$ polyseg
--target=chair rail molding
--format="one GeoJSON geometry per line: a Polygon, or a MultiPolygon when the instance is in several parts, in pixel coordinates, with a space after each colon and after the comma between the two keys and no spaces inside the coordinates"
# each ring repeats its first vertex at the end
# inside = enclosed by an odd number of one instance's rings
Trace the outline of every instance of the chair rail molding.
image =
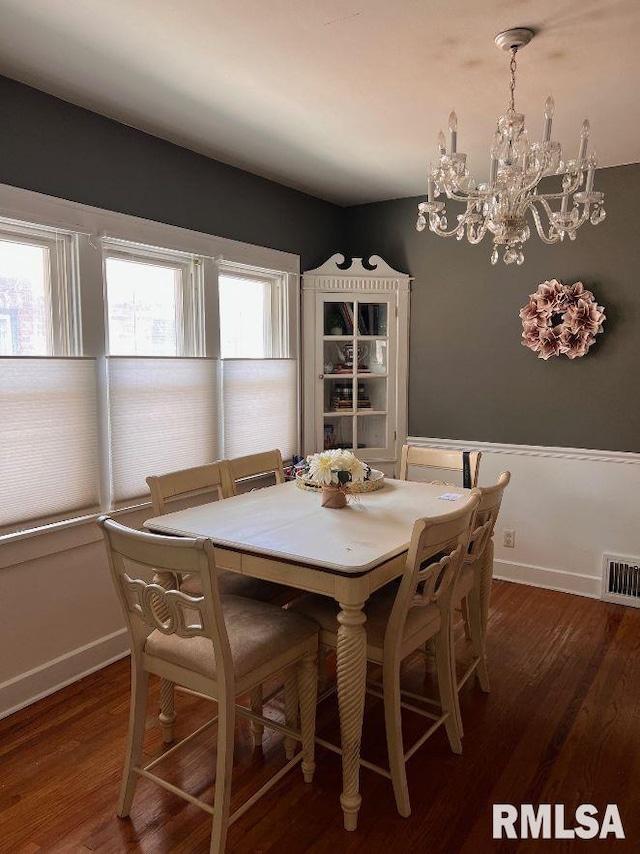
{"type": "Polygon", "coordinates": [[[484,453],[580,460],[610,463],[619,463],[635,465],[640,465],[640,453],[633,452],[561,447],[486,442],[482,441],[409,436],[406,440],[408,444],[437,448],[457,450],[479,450],[484,453]]]}

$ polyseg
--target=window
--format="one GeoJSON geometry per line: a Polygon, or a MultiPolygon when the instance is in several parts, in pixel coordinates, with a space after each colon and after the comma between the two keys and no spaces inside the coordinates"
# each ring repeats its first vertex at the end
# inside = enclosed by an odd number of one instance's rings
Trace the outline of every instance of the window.
{"type": "Polygon", "coordinates": [[[222,384],[224,456],[231,457],[278,448],[286,460],[298,451],[298,387],[297,360],[288,357],[293,348],[291,340],[293,331],[289,327],[289,276],[279,273],[262,271],[221,263],[219,276],[220,346],[222,361],[222,384]]]}
{"type": "Polygon", "coordinates": [[[33,356],[76,355],[79,351],[73,264],[74,242],[71,234],[51,232],[35,227],[8,224],[0,225],[0,356],[33,356]]]}
{"type": "Polygon", "coordinates": [[[202,292],[199,260],[179,253],[164,252],[146,247],[123,249],[106,242],[105,269],[109,354],[121,356],[175,356],[203,354],[203,323],[202,292]]]}
{"type": "Polygon", "coordinates": [[[281,274],[265,273],[223,263],[220,267],[218,282],[220,310],[220,352],[222,358],[253,358],[286,357],[289,350],[287,338],[287,288],[286,277],[281,274]]]}
{"type": "Polygon", "coordinates": [[[96,370],[95,359],[76,358],[80,348],[76,296],[75,239],[72,234],[38,227],[5,222],[0,224],[0,428],[0,478],[8,497],[0,511],[0,533],[97,509],[99,505],[96,370]]]}

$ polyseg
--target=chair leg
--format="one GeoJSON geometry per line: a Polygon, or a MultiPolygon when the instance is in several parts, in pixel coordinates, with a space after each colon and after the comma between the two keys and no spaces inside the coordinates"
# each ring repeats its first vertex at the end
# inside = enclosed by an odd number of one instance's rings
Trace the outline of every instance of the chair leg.
{"type": "Polygon", "coordinates": [[[160,709],[158,718],[162,731],[163,743],[169,744],[174,740],[173,726],[176,719],[175,706],[175,696],[174,685],[170,680],[164,679],[160,679],[160,709]]]}
{"type": "Polygon", "coordinates": [[[327,664],[328,660],[329,648],[321,644],[318,649],[317,663],[318,679],[318,693],[322,694],[329,687],[328,668],[327,664]]]}
{"type": "Polygon", "coordinates": [[[383,685],[385,724],[390,770],[396,803],[399,814],[404,817],[409,817],[411,813],[404,755],[401,714],[400,671],[400,661],[384,668],[383,677],[383,685]]]}
{"type": "Polygon", "coordinates": [[[216,773],[212,829],[210,847],[210,854],[224,854],[226,839],[229,823],[229,818],[233,764],[235,713],[234,698],[232,690],[226,690],[218,701],[218,719],[216,773]]]}
{"type": "Polygon", "coordinates": [[[485,640],[482,622],[481,603],[476,591],[471,591],[469,595],[469,613],[471,633],[471,638],[474,655],[478,662],[476,671],[481,689],[485,692],[490,692],[490,685],[487,667],[485,645],[485,640]]]}
{"type": "Polygon", "coordinates": [[[472,638],[470,623],[469,612],[469,606],[467,597],[465,596],[461,601],[460,605],[462,618],[463,622],[465,639],[468,641],[472,638]]]}
{"type": "Polygon", "coordinates": [[[142,756],[147,706],[149,674],[136,664],[132,658],[131,671],[131,693],[129,725],[125,764],[119,797],[117,813],[119,817],[124,818],[128,816],[130,811],[138,776],[134,769],[139,766],[142,756]]]}
{"type": "Polygon", "coordinates": [[[315,769],[315,724],[318,688],[318,681],[317,658],[311,655],[304,658],[296,670],[300,715],[300,727],[302,746],[302,770],[305,783],[312,783],[315,769]]]}
{"type": "MultiPolygon", "coordinates": [[[[250,694],[250,702],[251,710],[255,713],[261,715],[263,714],[263,694],[262,685],[257,685],[252,690],[250,694]]],[[[256,721],[251,721],[251,728],[253,733],[255,745],[258,746],[262,744],[262,742],[265,726],[256,721]]]]}
{"type": "Polygon", "coordinates": [[[435,638],[435,647],[438,684],[443,714],[449,713],[445,721],[445,726],[451,749],[455,753],[459,755],[462,751],[462,726],[456,680],[454,674],[455,660],[452,654],[453,644],[453,636],[451,624],[445,622],[435,638]]]}
{"type": "MultiPolygon", "coordinates": [[[[285,711],[285,724],[293,729],[298,729],[298,691],[295,670],[290,670],[285,674],[284,687],[285,711]]],[[[287,736],[284,741],[286,758],[291,760],[295,754],[296,744],[296,740],[287,736]]]]}

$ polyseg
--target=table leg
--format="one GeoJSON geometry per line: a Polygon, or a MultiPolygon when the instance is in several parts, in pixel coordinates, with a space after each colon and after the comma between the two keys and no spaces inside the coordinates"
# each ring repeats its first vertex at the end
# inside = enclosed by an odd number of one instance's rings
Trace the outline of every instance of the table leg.
{"type": "Polygon", "coordinates": [[[341,609],[338,615],[339,626],[337,636],[337,689],[341,734],[343,778],[343,792],[340,799],[344,815],[344,829],[351,831],[356,829],[361,799],[359,788],[360,751],[366,684],[366,632],[364,626],[366,617],[363,611],[364,602],[355,605],[339,603],[341,609]]]}

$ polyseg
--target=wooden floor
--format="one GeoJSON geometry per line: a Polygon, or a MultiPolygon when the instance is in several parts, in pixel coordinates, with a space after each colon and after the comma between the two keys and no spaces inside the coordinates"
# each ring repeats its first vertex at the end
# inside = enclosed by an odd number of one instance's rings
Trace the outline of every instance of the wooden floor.
{"type": "MultiPolygon", "coordinates": [[[[443,733],[436,734],[409,762],[409,783],[413,813],[408,820],[396,815],[390,783],[369,771],[362,771],[363,804],[358,831],[344,833],[338,798],[341,787],[339,758],[319,748],[315,782],[306,786],[297,768],[231,828],[227,848],[228,854],[445,854],[601,852],[640,852],[640,610],[502,582],[495,584],[490,625],[491,694],[485,696],[474,683],[463,690],[464,752],[460,757],[450,753],[443,733]],[[493,803],[564,803],[570,816],[579,803],[592,803],[602,811],[608,803],[618,804],[627,840],[492,841],[491,820],[493,803]]],[[[0,722],[0,852],[144,852],[148,854],[196,854],[208,851],[209,819],[203,812],[141,779],[130,820],[118,820],[114,811],[123,758],[128,709],[128,663],[125,659],[0,722]]],[[[249,729],[242,723],[237,734],[236,794],[245,795],[270,771],[285,763],[280,735],[266,737],[263,751],[254,749],[249,729]]],[[[185,782],[199,793],[211,793],[214,746],[205,735],[183,760],[168,760],[168,778],[185,782]]],[[[366,709],[364,756],[377,761],[385,756],[380,703],[372,697],[366,709]]],[[[178,734],[208,717],[210,704],[181,696],[178,734]]],[[[335,705],[329,699],[319,709],[319,729],[324,737],[336,736],[335,705]]],[[[153,757],[163,750],[155,719],[157,696],[149,709],[147,753],[153,757]]],[[[430,680],[422,660],[411,666],[406,678],[415,684],[430,680]]],[[[414,721],[406,719],[407,735],[414,729],[414,721]]]]}

